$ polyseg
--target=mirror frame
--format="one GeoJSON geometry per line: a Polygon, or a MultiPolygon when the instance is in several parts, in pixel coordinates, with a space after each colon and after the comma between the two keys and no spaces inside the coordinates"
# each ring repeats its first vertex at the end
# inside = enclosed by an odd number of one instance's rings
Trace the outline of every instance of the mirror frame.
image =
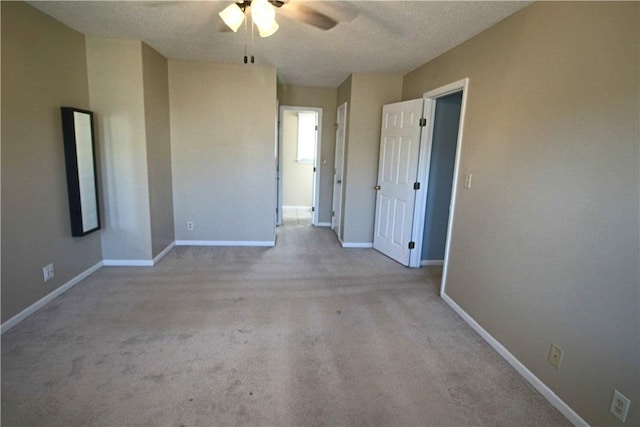
{"type": "Polygon", "coordinates": [[[101,228],[97,178],[93,112],[71,107],[61,107],[62,124],[68,193],[72,236],[78,237],[87,235],[101,228]],[[87,123],[76,123],[76,118],[87,116],[90,133],[86,130],[87,123]]]}

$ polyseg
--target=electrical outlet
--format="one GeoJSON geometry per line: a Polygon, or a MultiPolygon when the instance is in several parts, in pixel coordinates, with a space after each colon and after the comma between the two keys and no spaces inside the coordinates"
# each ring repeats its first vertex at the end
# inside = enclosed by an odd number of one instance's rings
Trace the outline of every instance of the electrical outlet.
{"type": "Polygon", "coordinates": [[[630,404],[630,400],[625,396],[617,390],[614,389],[614,392],[610,408],[610,412],[620,420],[624,423],[626,419],[629,410],[630,404]]]}
{"type": "Polygon", "coordinates": [[[194,222],[192,221],[187,221],[186,225],[186,229],[189,231],[193,231],[194,229],[194,222]]]}
{"type": "Polygon", "coordinates": [[[43,278],[45,282],[49,281],[50,280],[54,277],[54,268],[53,263],[44,266],[43,269],[43,278]]]}
{"type": "Polygon", "coordinates": [[[549,352],[548,359],[549,363],[557,369],[559,369],[563,354],[563,350],[558,346],[555,344],[551,344],[550,350],[549,352]]]}

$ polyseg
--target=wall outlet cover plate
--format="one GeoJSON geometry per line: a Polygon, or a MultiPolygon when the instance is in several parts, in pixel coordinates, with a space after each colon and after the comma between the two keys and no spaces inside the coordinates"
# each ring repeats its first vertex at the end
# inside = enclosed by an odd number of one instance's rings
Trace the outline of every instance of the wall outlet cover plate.
{"type": "Polygon", "coordinates": [[[555,344],[551,344],[550,350],[549,352],[548,359],[549,363],[557,369],[559,369],[563,354],[563,350],[558,346],[555,344]]]}

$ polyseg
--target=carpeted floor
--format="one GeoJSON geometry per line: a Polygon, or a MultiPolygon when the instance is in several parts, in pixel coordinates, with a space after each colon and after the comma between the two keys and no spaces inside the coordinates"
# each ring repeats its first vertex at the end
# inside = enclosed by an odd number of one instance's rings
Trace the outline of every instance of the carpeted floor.
{"type": "Polygon", "coordinates": [[[332,231],[305,225],[280,226],[276,248],[176,248],[154,268],[104,268],[2,336],[2,426],[236,426],[469,426],[545,426],[570,424],[438,298],[439,269],[406,269],[371,249],[341,249],[332,231]]]}

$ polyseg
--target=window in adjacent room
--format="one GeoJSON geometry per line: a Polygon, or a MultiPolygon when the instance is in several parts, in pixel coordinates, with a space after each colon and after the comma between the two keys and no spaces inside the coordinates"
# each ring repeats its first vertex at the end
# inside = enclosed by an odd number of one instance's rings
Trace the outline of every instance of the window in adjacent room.
{"type": "Polygon", "coordinates": [[[314,163],[316,136],[316,112],[300,112],[298,115],[298,135],[297,156],[296,158],[297,162],[310,164],[314,163]]]}

